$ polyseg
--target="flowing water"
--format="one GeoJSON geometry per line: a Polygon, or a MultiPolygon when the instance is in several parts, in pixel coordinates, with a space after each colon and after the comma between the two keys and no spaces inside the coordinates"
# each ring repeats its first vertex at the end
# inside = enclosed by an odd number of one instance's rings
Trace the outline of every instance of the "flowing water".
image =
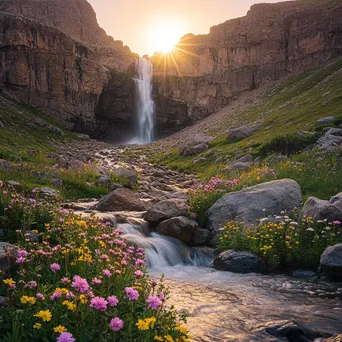
{"type": "Polygon", "coordinates": [[[154,138],[154,125],[155,121],[154,114],[154,104],[152,96],[152,86],[153,68],[152,63],[148,60],[144,58],[139,58],[136,62],[136,70],[139,76],[133,80],[135,80],[137,97],[136,102],[137,116],[138,124],[137,131],[137,135],[131,142],[140,144],[152,142],[154,138]]]}
{"type": "Polygon", "coordinates": [[[209,267],[213,255],[208,248],[189,248],[176,239],[163,236],[149,231],[148,225],[141,220],[136,219],[132,224],[120,224],[119,228],[124,231],[124,236],[129,240],[145,248],[150,273],[152,277],[159,278],[163,273],[171,291],[170,302],[180,311],[184,311],[189,314],[188,325],[194,341],[204,341],[208,342],[223,341],[282,341],[259,330],[267,322],[272,322],[282,320],[294,320],[312,329],[317,329],[331,334],[342,333],[342,309],[341,292],[336,291],[337,286],[331,284],[298,279],[281,275],[264,275],[250,274],[246,275],[217,271],[209,267]]]}

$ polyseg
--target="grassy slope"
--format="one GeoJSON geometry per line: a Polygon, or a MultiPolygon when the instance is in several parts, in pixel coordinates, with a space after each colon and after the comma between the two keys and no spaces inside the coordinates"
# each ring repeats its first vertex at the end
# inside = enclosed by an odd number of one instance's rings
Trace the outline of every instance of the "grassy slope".
{"type": "Polygon", "coordinates": [[[202,178],[206,179],[220,171],[227,163],[216,162],[219,156],[221,160],[238,157],[250,152],[257,154],[260,146],[276,136],[302,131],[313,130],[318,119],[328,116],[342,117],[342,59],[338,59],[324,68],[310,72],[291,78],[269,91],[260,105],[245,111],[235,113],[222,122],[219,130],[214,128],[210,133],[217,137],[211,144],[210,150],[204,152],[201,156],[207,157],[207,162],[193,164],[193,160],[199,157],[182,157],[177,148],[164,154],[155,155],[154,158],[164,164],[181,170],[194,172],[202,178]],[[237,122],[241,124],[262,122],[261,129],[250,137],[237,142],[228,142],[225,134],[221,134],[227,129],[237,127],[237,122]]]}
{"type": "Polygon", "coordinates": [[[46,157],[46,155],[54,151],[57,143],[68,140],[74,140],[78,139],[76,135],[69,132],[64,129],[35,109],[15,103],[0,97],[0,120],[3,126],[0,130],[0,158],[9,162],[13,167],[9,169],[0,166],[0,179],[5,181],[12,180],[20,182],[25,190],[29,190],[41,186],[46,186],[55,188],[61,192],[62,197],[69,199],[74,199],[82,197],[95,197],[108,193],[107,189],[95,186],[89,186],[85,183],[96,180],[96,175],[90,170],[86,170],[78,173],[53,167],[55,161],[46,157]],[[63,186],[59,187],[53,186],[52,179],[39,177],[36,172],[44,172],[52,175],[52,178],[57,178],[63,180],[63,186]]]}

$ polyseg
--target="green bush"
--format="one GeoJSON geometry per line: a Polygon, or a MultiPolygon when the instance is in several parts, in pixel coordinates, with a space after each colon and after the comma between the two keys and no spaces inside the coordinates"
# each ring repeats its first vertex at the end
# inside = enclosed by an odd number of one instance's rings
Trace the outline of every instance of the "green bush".
{"type": "Polygon", "coordinates": [[[317,134],[318,133],[302,134],[294,133],[296,134],[290,134],[279,136],[274,137],[271,141],[265,143],[261,146],[259,150],[259,154],[264,157],[270,154],[276,153],[286,155],[292,155],[315,143],[321,135],[317,134]]]}

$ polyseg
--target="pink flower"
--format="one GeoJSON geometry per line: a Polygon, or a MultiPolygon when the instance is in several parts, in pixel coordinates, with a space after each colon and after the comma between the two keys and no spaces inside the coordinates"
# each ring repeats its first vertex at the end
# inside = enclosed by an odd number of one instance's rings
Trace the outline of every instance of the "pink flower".
{"type": "Polygon", "coordinates": [[[18,257],[27,257],[29,254],[27,251],[23,250],[19,250],[17,251],[18,257]]]}
{"type": "Polygon", "coordinates": [[[100,311],[106,311],[108,302],[103,298],[101,297],[95,297],[91,300],[90,307],[93,308],[94,308],[100,311]]]}
{"type": "Polygon", "coordinates": [[[138,277],[142,277],[144,274],[142,271],[138,270],[133,273],[138,277]]]}
{"type": "Polygon", "coordinates": [[[139,295],[138,291],[133,289],[132,287],[126,287],[125,289],[127,298],[132,301],[134,301],[138,299],[139,295]]]}
{"type": "Polygon", "coordinates": [[[339,225],[342,223],[340,221],[336,220],[332,222],[334,225],[339,225]]]}
{"type": "Polygon", "coordinates": [[[26,287],[30,289],[35,289],[37,286],[37,282],[35,281],[31,281],[27,283],[25,287],[26,287]]]}
{"type": "Polygon", "coordinates": [[[57,342],[72,342],[76,341],[72,334],[68,332],[62,332],[57,339],[57,342]]]}
{"type": "Polygon", "coordinates": [[[108,270],[106,269],[102,271],[103,274],[108,277],[108,278],[112,276],[112,273],[108,270]]]}
{"type": "Polygon", "coordinates": [[[144,264],[144,260],[140,259],[137,259],[135,264],[138,265],[143,265],[144,264]]]}
{"type": "Polygon", "coordinates": [[[58,291],[54,292],[50,297],[50,298],[53,302],[54,300],[61,297],[62,295],[62,293],[58,291]]]}
{"type": "Polygon", "coordinates": [[[26,258],[22,257],[18,257],[20,258],[17,258],[16,263],[20,264],[25,262],[26,258]]]}
{"type": "Polygon", "coordinates": [[[63,277],[61,280],[62,283],[65,284],[69,284],[71,282],[70,279],[66,278],[68,277],[63,277]]]}
{"type": "Polygon", "coordinates": [[[112,330],[114,331],[118,331],[124,327],[124,323],[123,320],[122,320],[117,317],[116,317],[111,320],[109,325],[112,330]]]}
{"type": "Polygon", "coordinates": [[[36,294],[36,298],[37,300],[41,300],[41,301],[45,300],[45,296],[43,294],[39,293],[36,294]]]}
{"type": "Polygon", "coordinates": [[[126,260],[122,260],[121,263],[121,265],[125,266],[126,264],[127,266],[127,261],[126,260]]]}
{"type": "Polygon", "coordinates": [[[54,263],[50,265],[50,267],[51,271],[55,273],[55,272],[60,270],[60,265],[56,263],[54,263]]]}
{"type": "Polygon", "coordinates": [[[161,300],[164,300],[165,298],[165,296],[163,292],[159,292],[159,294],[158,295],[161,300]]]}
{"type": "Polygon", "coordinates": [[[109,303],[110,306],[113,307],[117,306],[117,305],[119,301],[116,296],[108,296],[107,299],[109,303]]]}
{"type": "Polygon", "coordinates": [[[98,285],[102,283],[102,280],[97,278],[93,278],[92,280],[92,284],[94,285],[98,285]]]}
{"type": "Polygon", "coordinates": [[[76,275],[73,278],[74,281],[72,282],[71,286],[76,289],[81,293],[85,293],[89,289],[89,285],[86,279],[82,278],[81,277],[76,275]]]}
{"type": "Polygon", "coordinates": [[[68,299],[68,300],[72,298],[75,298],[76,297],[72,291],[69,291],[66,295],[66,299],[68,299]]]}
{"type": "Polygon", "coordinates": [[[148,303],[148,307],[152,309],[152,310],[156,310],[160,305],[161,307],[162,302],[160,298],[158,296],[152,295],[151,297],[150,295],[146,301],[148,303]]]}
{"type": "Polygon", "coordinates": [[[101,257],[101,259],[105,261],[106,260],[110,258],[105,254],[102,254],[101,257]]]}

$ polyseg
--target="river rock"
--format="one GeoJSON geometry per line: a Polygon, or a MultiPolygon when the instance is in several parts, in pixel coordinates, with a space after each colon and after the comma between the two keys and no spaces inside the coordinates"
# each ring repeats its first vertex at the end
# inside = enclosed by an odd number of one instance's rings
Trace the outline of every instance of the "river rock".
{"type": "Polygon", "coordinates": [[[88,212],[76,211],[75,214],[80,216],[83,218],[87,218],[94,217],[100,220],[101,222],[106,223],[110,223],[111,227],[116,228],[117,226],[117,221],[116,216],[117,216],[115,212],[106,212],[92,211],[88,212]]]}
{"type": "Polygon", "coordinates": [[[0,270],[4,271],[8,271],[10,267],[11,264],[15,262],[17,255],[16,251],[16,247],[8,243],[4,242],[0,242],[0,270]]]}
{"type": "Polygon", "coordinates": [[[32,190],[31,195],[33,196],[36,194],[44,198],[49,199],[59,200],[61,197],[59,191],[52,188],[47,187],[43,187],[41,188],[36,188],[32,190]]]}
{"type": "Polygon", "coordinates": [[[195,246],[200,246],[206,244],[207,241],[209,237],[210,233],[207,229],[196,229],[194,233],[192,238],[192,242],[191,244],[195,246]]]}
{"type": "Polygon", "coordinates": [[[169,199],[167,200],[161,201],[151,207],[147,211],[143,216],[146,221],[153,225],[156,225],[162,221],[166,220],[173,217],[182,216],[187,216],[189,212],[189,207],[186,201],[179,199],[169,199]]]}
{"type": "Polygon", "coordinates": [[[191,156],[199,154],[208,149],[209,149],[209,145],[208,143],[213,139],[212,137],[201,134],[197,134],[187,139],[180,147],[180,153],[183,155],[187,156],[191,156]]]}
{"type": "Polygon", "coordinates": [[[319,271],[332,280],[337,281],[342,281],[342,242],[333,246],[327,247],[321,256],[320,260],[320,264],[319,271]]]}
{"type": "Polygon", "coordinates": [[[342,342],[342,334],[338,334],[338,335],[333,336],[325,340],[325,342],[342,342]]]}
{"type": "Polygon", "coordinates": [[[156,229],[156,232],[160,234],[170,236],[175,238],[181,241],[186,244],[189,244],[192,238],[193,234],[198,227],[198,223],[197,222],[186,217],[181,216],[179,217],[174,217],[164,221],[159,224],[156,229]]]}
{"type": "Polygon", "coordinates": [[[137,183],[138,179],[138,175],[137,171],[133,169],[129,169],[124,167],[118,167],[120,168],[113,169],[112,172],[113,174],[123,178],[128,181],[128,185],[131,187],[132,187],[137,183]]]}
{"type": "Polygon", "coordinates": [[[146,206],[144,202],[140,200],[134,192],[128,189],[120,188],[113,191],[109,194],[103,197],[95,207],[95,209],[102,212],[109,211],[146,211],[146,206]]]}
{"type": "Polygon", "coordinates": [[[330,222],[337,221],[342,222],[342,192],[332,197],[330,200],[322,200],[315,197],[309,197],[305,203],[300,214],[300,219],[303,219],[303,217],[311,217],[315,221],[327,219],[330,222]]]}
{"type": "Polygon", "coordinates": [[[263,268],[263,263],[262,258],[252,253],[247,251],[242,251],[228,250],[223,252],[216,257],[213,262],[214,268],[218,270],[227,271],[238,273],[248,273],[261,272],[263,268]]]}
{"type": "Polygon", "coordinates": [[[265,217],[265,215],[279,215],[283,210],[290,211],[301,205],[302,197],[300,187],[296,181],[289,179],[282,179],[269,182],[250,187],[243,190],[227,194],[220,199],[207,211],[208,223],[208,230],[215,232],[228,221],[234,220],[236,217],[243,218],[246,225],[255,224],[258,219],[265,217]]]}
{"type": "Polygon", "coordinates": [[[70,169],[77,172],[78,171],[83,171],[81,170],[85,169],[86,165],[83,161],[76,159],[72,159],[68,164],[68,169],[70,169]]]}
{"type": "Polygon", "coordinates": [[[342,129],[338,128],[329,128],[326,132],[324,136],[323,136],[317,141],[316,146],[323,151],[328,153],[337,150],[337,151],[341,151],[342,147],[342,129]]]}

